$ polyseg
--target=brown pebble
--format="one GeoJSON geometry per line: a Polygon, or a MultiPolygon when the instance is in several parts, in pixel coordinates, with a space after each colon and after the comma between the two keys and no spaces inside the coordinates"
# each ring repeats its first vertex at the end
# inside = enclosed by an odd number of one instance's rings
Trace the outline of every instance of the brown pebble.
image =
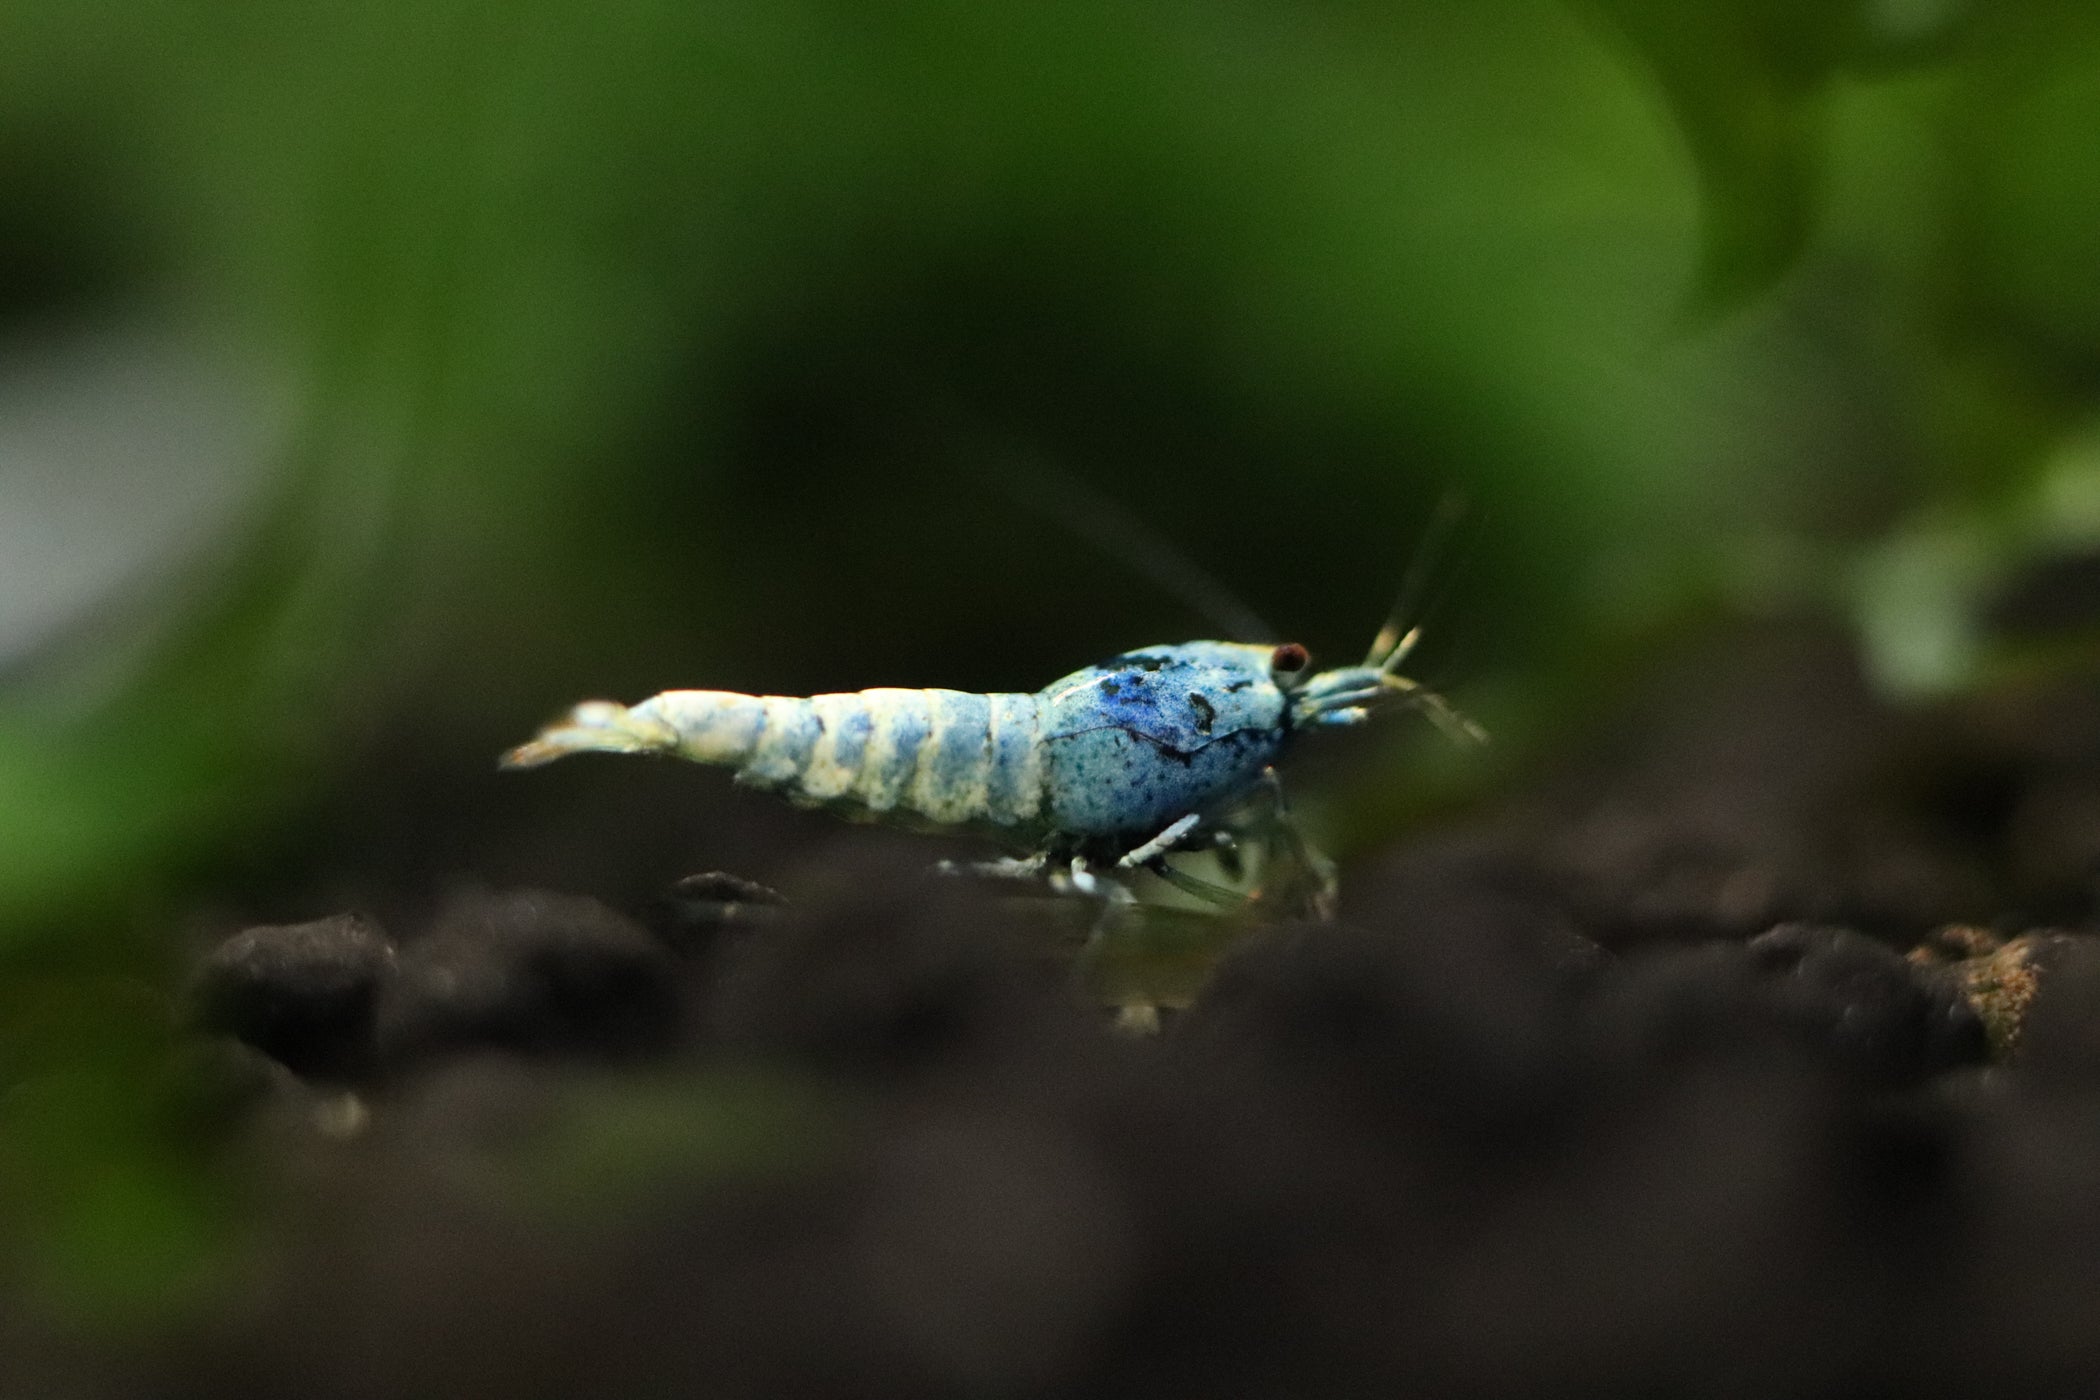
{"type": "Polygon", "coordinates": [[[1964,995],[1985,1026],[1994,1059],[2008,1061],[2017,1057],[2036,997],[2048,987],[2051,971],[2063,961],[2066,951],[2086,942],[2076,936],[2054,931],[2033,931],[2001,943],[1980,929],[1943,930],[1934,936],[1936,940],[1951,932],[1980,935],[1989,951],[1954,962],[1952,968],[1964,995]]]}
{"type": "Polygon", "coordinates": [[[1911,953],[1912,961],[1939,962],[1988,957],[2005,946],[2003,939],[1989,928],[1977,925],[1951,924],[1936,929],[1911,953]]]}

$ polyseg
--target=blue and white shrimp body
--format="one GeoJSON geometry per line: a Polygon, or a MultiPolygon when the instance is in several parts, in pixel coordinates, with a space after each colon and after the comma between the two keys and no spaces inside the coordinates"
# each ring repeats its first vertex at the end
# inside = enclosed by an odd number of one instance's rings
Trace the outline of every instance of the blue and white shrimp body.
{"type": "Polygon", "coordinates": [[[503,759],[508,767],[530,767],[576,752],[660,753],[733,768],[737,782],[857,819],[982,832],[1025,860],[1008,862],[1009,872],[1045,873],[1067,886],[1094,891],[1096,869],[1142,867],[1187,889],[1194,883],[1165,864],[1163,855],[1200,837],[1226,845],[1245,824],[1236,814],[1258,795],[1276,792],[1274,766],[1304,731],[1363,722],[1383,702],[1402,699],[1448,719],[1442,702],[1393,670],[1413,641],[1411,633],[1361,665],[1310,674],[1304,647],[1200,641],[1140,649],[1075,672],[1034,693],[975,694],[941,689],[876,689],[803,698],[704,690],[671,690],[633,706],[588,701],[503,759]]]}

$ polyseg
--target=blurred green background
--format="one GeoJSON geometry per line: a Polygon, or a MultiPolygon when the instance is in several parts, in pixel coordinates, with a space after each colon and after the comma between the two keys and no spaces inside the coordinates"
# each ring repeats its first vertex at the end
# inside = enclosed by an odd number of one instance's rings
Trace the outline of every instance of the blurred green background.
{"type": "MultiPolygon", "coordinates": [[[[1220,629],[1078,521],[1103,497],[1330,661],[1368,641],[1437,500],[1456,490],[1473,504],[1422,672],[1489,724],[1505,771],[1634,678],[1644,648],[1731,617],[1772,612],[1840,619],[1893,694],[1925,695],[2083,656],[2079,618],[2041,638],[1991,632],[1992,601],[2027,570],[2078,566],[2100,543],[2100,11],[2083,1],[1474,0],[1470,4],[1144,0],[456,4],[329,0],[307,5],[0,4],[0,1142],[0,1196],[34,1222],[26,1252],[96,1306],[162,1298],[193,1269],[212,1211],[166,1154],[143,1079],[165,1048],[167,968],[194,910],[312,917],[395,877],[375,854],[415,845],[419,870],[525,878],[532,860],[484,869],[469,830],[495,803],[557,805],[560,788],[493,787],[492,756],[573,699],[693,685],[793,693],[894,684],[1025,690],[1103,654],[1220,629]],[[393,846],[355,834],[439,808],[393,846]]],[[[1487,772],[1399,725],[1327,820],[1356,845],[1395,831],[1417,801],[1487,772]]]]}

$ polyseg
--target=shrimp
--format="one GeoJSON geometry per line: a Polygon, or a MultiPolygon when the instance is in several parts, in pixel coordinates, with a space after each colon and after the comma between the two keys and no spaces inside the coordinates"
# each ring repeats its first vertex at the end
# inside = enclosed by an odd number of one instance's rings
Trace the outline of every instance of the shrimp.
{"type": "Polygon", "coordinates": [[[1334,868],[1303,839],[1285,805],[1275,767],[1300,734],[1359,724],[1394,703],[1419,710],[1448,731],[1475,740],[1480,732],[1436,695],[1398,672],[1420,634],[1387,625],[1361,665],[1313,672],[1304,646],[1198,641],[1137,649],[1069,674],[1034,694],[886,688],[810,697],[759,696],[712,690],[671,690],[632,706],[588,701],[503,758],[506,768],[529,768],[578,752],[655,753],[734,768],[736,782],[858,819],[985,834],[1014,855],[970,867],[980,874],[1045,879],[1054,889],[1128,901],[1127,875],[1140,869],[1211,903],[1284,902],[1274,888],[1245,895],[1187,873],[1165,859],[1172,852],[1211,848],[1230,871],[1244,842],[1261,841],[1265,860],[1279,851],[1311,878],[1303,902],[1318,916],[1332,913],[1334,868]]]}

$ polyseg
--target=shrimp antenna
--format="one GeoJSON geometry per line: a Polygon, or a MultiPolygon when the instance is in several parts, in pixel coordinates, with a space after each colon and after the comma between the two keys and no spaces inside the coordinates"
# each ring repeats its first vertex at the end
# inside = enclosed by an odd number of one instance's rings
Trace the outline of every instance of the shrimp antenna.
{"type": "Polygon", "coordinates": [[[1421,637],[1419,613],[1424,588],[1470,505],[1463,492],[1453,487],[1443,493],[1415,549],[1394,604],[1367,652],[1363,665],[1392,673],[1405,660],[1421,637]]]}
{"type": "Polygon", "coordinates": [[[1384,678],[1384,684],[1403,695],[1409,703],[1422,712],[1438,730],[1448,738],[1467,746],[1486,745],[1489,736],[1481,726],[1461,713],[1441,695],[1408,678],[1388,673],[1384,678]]]}
{"type": "Polygon", "coordinates": [[[1205,569],[1137,518],[1123,504],[1040,453],[1009,452],[1005,480],[1009,493],[1022,505],[1054,519],[1107,556],[1132,567],[1222,630],[1227,638],[1263,642],[1278,635],[1259,614],[1205,569]]]}

